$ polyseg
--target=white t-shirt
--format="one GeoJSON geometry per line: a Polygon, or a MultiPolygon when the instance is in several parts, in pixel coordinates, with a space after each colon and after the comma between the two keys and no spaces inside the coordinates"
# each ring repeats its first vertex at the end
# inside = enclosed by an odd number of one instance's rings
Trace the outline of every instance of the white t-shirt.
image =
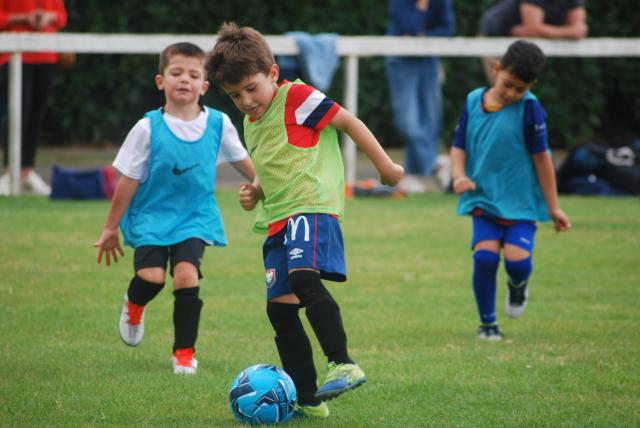
{"type": "MultiPolygon", "coordinates": [[[[141,118],[129,132],[112,165],[122,174],[130,178],[143,182],[147,180],[149,167],[148,162],[150,155],[150,139],[151,131],[149,118],[141,118]]],[[[222,112],[223,122],[219,152],[216,164],[219,165],[226,162],[235,162],[243,160],[248,155],[239,137],[238,132],[228,116],[222,112]]],[[[195,120],[185,121],[165,112],[163,116],[170,130],[177,137],[186,141],[195,141],[202,137],[207,125],[208,117],[208,110],[204,109],[195,120]]]]}

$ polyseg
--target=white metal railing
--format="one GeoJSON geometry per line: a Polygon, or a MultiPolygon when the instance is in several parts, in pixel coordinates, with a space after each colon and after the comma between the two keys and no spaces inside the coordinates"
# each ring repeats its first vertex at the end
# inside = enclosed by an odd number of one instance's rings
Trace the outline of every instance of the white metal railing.
{"type": "MultiPolygon", "coordinates": [[[[19,184],[21,141],[21,52],[53,51],[83,54],[157,54],[170,44],[182,41],[189,41],[202,47],[205,51],[212,48],[216,40],[216,35],[122,34],[60,33],[56,34],[26,33],[0,33],[0,52],[11,52],[8,110],[9,136],[9,167],[11,178],[11,194],[17,195],[21,192],[19,184]]],[[[466,57],[497,56],[502,55],[509,44],[515,40],[511,38],[467,38],[463,37],[443,38],[371,36],[339,36],[337,43],[337,55],[346,58],[344,98],[344,107],[357,115],[358,57],[381,56],[421,56],[466,57]]],[[[548,56],[567,57],[640,57],[640,38],[589,38],[577,41],[565,40],[533,39],[548,56]]],[[[356,175],[356,147],[346,134],[343,138],[343,155],[345,159],[346,183],[354,183],[356,175]]],[[[265,36],[275,55],[297,55],[299,51],[294,39],[287,36],[265,36]]]]}

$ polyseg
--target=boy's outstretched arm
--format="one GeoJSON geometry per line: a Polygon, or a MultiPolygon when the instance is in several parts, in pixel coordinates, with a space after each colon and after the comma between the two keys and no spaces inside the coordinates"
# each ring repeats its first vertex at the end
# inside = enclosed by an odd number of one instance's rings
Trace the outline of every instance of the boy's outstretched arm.
{"type": "Polygon", "coordinates": [[[552,160],[547,150],[543,152],[534,154],[532,156],[533,161],[545,200],[549,209],[549,213],[554,223],[554,226],[557,231],[564,231],[571,228],[571,224],[569,218],[560,208],[558,199],[556,183],[555,171],[552,160]]]}
{"type": "Polygon", "coordinates": [[[342,107],[329,123],[334,127],[348,134],[358,147],[366,154],[378,171],[381,177],[382,184],[394,186],[401,180],[404,174],[404,168],[398,164],[394,163],[381,146],[375,137],[362,121],[342,107]]]}
{"type": "Polygon", "coordinates": [[[253,181],[255,178],[256,172],[255,174],[255,169],[250,157],[248,155],[243,159],[236,162],[230,162],[234,169],[235,169],[248,180],[253,181]]]}
{"type": "Polygon", "coordinates": [[[477,185],[470,178],[466,176],[465,170],[466,156],[466,152],[460,148],[452,147],[450,153],[451,159],[453,191],[459,195],[465,192],[475,190],[477,185]]]}
{"type": "Polygon", "coordinates": [[[117,253],[124,257],[124,252],[120,244],[118,228],[121,219],[138,189],[139,181],[125,176],[121,176],[116,187],[102,233],[100,237],[92,246],[99,248],[97,259],[97,263],[100,263],[104,254],[106,257],[106,265],[110,267],[111,257],[115,263],[118,261],[117,253]]]}

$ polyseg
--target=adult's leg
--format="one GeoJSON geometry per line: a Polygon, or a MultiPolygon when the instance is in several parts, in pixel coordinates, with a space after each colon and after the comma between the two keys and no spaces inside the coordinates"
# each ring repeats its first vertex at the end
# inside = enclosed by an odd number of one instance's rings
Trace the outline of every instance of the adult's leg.
{"type": "Polygon", "coordinates": [[[0,144],[3,149],[3,164],[5,167],[8,163],[8,155],[7,153],[8,149],[7,126],[6,127],[7,120],[7,109],[9,89],[8,86],[8,66],[6,65],[0,65],[0,144]]]}
{"type": "Polygon", "coordinates": [[[40,141],[42,126],[46,112],[49,98],[53,84],[57,66],[54,64],[36,64],[32,65],[25,65],[25,72],[30,73],[30,88],[28,81],[25,90],[25,103],[23,111],[23,134],[22,167],[26,169],[32,169],[35,165],[36,154],[40,141]],[[27,72],[30,68],[31,72],[27,72]]]}
{"type": "Polygon", "coordinates": [[[421,64],[422,72],[420,73],[419,86],[417,90],[419,98],[420,117],[423,130],[421,143],[414,148],[414,157],[419,174],[425,176],[431,174],[435,166],[438,153],[438,149],[442,125],[442,99],[440,75],[440,63],[438,59],[433,57],[429,58],[421,58],[421,64]]]}
{"type": "Polygon", "coordinates": [[[425,137],[423,122],[419,102],[418,89],[421,70],[416,58],[389,57],[386,61],[386,71],[390,91],[391,107],[395,126],[399,134],[405,143],[404,165],[406,175],[422,175],[423,169],[420,164],[420,148],[423,144],[425,137]]]}

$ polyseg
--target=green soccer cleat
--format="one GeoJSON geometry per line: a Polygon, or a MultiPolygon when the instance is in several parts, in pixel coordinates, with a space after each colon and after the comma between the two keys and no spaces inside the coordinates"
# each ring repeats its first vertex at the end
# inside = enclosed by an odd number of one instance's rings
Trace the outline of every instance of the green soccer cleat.
{"type": "Polygon", "coordinates": [[[362,385],[367,379],[365,374],[357,364],[352,364],[346,363],[338,364],[331,362],[328,365],[328,373],[324,384],[318,390],[315,394],[315,397],[323,401],[330,400],[343,393],[362,385]]]}
{"type": "Polygon", "coordinates": [[[322,401],[319,405],[296,405],[295,410],[295,416],[305,418],[329,418],[330,412],[328,406],[322,401]]]}

